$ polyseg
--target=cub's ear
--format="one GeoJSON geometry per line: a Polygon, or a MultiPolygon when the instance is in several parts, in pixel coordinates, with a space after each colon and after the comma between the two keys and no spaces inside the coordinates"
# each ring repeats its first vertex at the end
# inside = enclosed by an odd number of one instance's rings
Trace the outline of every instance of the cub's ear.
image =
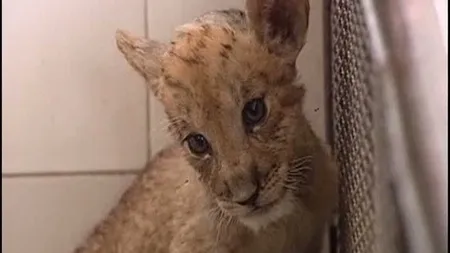
{"type": "Polygon", "coordinates": [[[166,44],[140,37],[134,36],[127,32],[121,30],[117,30],[116,35],[116,41],[118,48],[123,54],[126,59],[131,66],[147,80],[150,85],[151,91],[158,95],[159,85],[157,80],[161,73],[161,60],[168,47],[166,44]]]}
{"type": "Polygon", "coordinates": [[[246,4],[247,14],[251,25],[261,43],[265,44],[270,50],[290,60],[294,60],[304,45],[308,28],[310,6],[308,0],[246,0],[246,4]]]}

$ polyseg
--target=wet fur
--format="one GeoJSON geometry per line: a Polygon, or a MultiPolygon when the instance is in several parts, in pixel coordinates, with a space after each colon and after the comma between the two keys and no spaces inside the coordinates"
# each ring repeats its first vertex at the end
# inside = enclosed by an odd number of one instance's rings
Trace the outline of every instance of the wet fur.
{"type": "Polygon", "coordinates": [[[337,178],[334,164],[310,126],[302,111],[304,88],[296,83],[295,57],[303,46],[306,34],[309,6],[307,0],[247,0],[247,13],[237,10],[227,10],[208,13],[181,27],[170,45],[135,37],[123,32],[117,34],[118,46],[130,64],[147,79],[154,94],[163,103],[170,123],[169,129],[177,143],[156,155],[142,173],[122,197],[119,203],[75,253],[191,253],[242,253],[246,252],[265,253],[316,253],[320,248],[320,237],[335,205],[337,178]],[[247,100],[263,96],[268,108],[268,116],[263,124],[249,133],[242,125],[241,111],[247,100]],[[190,154],[183,140],[191,132],[201,133],[210,141],[213,152],[205,158],[190,154]],[[253,207],[237,204],[236,200],[252,191],[256,181],[261,186],[256,205],[262,208],[255,213],[253,207]],[[285,13],[279,17],[280,9],[285,13]]]}

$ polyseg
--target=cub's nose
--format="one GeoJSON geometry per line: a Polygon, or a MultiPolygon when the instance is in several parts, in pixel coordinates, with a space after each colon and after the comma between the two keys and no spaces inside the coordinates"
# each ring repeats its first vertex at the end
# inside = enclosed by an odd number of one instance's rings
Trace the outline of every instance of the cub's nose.
{"type": "Polygon", "coordinates": [[[254,187],[250,188],[247,188],[250,190],[242,192],[236,196],[234,198],[235,202],[241,205],[244,205],[251,206],[255,205],[257,198],[258,200],[259,194],[259,185],[255,183],[254,187]]]}
{"type": "Polygon", "coordinates": [[[258,179],[257,168],[254,166],[245,166],[241,165],[239,166],[231,166],[228,170],[224,170],[224,175],[226,188],[230,198],[229,200],[235,203],[242,205],[254,205],[256,200],[257,200],[260,192],[260,185],[258,179]],[[241,169],[243,168],[249,168],[247,169],[241,169]]]}

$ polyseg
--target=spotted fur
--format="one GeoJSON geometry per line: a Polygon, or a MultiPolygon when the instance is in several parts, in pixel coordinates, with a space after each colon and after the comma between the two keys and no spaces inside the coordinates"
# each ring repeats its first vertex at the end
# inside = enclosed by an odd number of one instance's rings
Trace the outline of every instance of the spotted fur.
{"type": "Polygon", "coordinates": [[[336,202],[336,172],[331,159],[314,133],[302,111],[304,88],[297,83],[296,57],[304,45],[308,23],[309,5],[307,0],[246,0],[247,12],[234,9],[210,12],[178,28],[173,41],[168,45],[133,36],[120,30],[117,34],[118,47],[128,61],[149,83],[151,89],[164,106],[170,123],[169,128],[177,144],[165,150],[154,158],[148,167],[125,194],[107,218],[76,252],[83,253],[155,252],[230,253],[256,252],[261,253],[315,253],[321,243],[320,236],[336,202]],[[263,98],[267,107],[267,115],[262,123],[250,131],[243,126],[242,109],[247,102],[255,98],[263,98]],[[190,153],[184,138],[193,133],[200,133],[210,142],[211,152],[203,157],[190,153]],[[256,188],[259,192],[252,205],[242,204],[256,188]]]}

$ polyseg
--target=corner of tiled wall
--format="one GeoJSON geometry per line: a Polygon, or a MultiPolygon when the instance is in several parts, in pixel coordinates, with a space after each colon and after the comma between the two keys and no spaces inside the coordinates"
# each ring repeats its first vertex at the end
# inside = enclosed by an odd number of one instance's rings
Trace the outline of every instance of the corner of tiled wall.
{"type": "MultiPolygon", "coordinates": [[[[110,1],[4,0],[2,14],[2,183],[2,250],[6,253],[69,253],[110,209],[133,179],[136,171],[142,168],[147,161],[149,150],[154,154],[171,140],[164,131],[164,117],[161,106],[147,90],[143,81],[128,65],[116,49],[114,39],[115,29],[120,28],[168,42],[174,27],[206,11],[222,8],[243,6],[243,0],[167,0],[163,1],[149,0],[110,1]]],[[[306,112],[320,135],[324,137],[322,52],[321,1],[311,1],[311,27],[307,46],[298,61],[308,90],[306,112]]]]}

